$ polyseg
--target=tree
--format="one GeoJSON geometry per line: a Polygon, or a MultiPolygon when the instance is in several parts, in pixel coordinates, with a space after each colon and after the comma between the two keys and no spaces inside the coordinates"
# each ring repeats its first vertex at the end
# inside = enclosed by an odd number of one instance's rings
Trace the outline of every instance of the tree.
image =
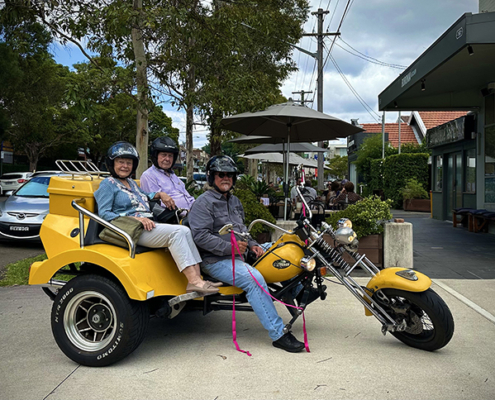
{"type": "Polygon", "coordinates": [[[67,107],[64,101],[65,85],[70,75],[68,68],[56,64],[48,52],[48,46],[51,41],[50,34],[40,24],[27,20],[14,29],[9,30],[2,24],[2,34],[5,41],[2,45],[3,52],[8,55],[13,72],[3,72],[2,77],[10,73],[10,78],[6,80],[0,89],[0,97],[3,108],[4,119],[8,119],[10,125],[6,130],[9,139],[17,150],[23,150],[28,157],[30,171],[35,170],[39,158],[47,154],[49,150],[61,144],[75,141],[81,132],[79,124],[72,110],[67,107]],[[6,45],[11,51],[5,50],[6,45]]]}
{"type": "Polygon", "coordinates": [[[348,169],[348,156],[344,156],[342,157],[338,155],[336,155],[336,156],[328,161],[327,165],[330,169],[330,173],[338,179],[342,179],[347,175],[348,169]]]}
{"type": "MultiPolygon", "coordinates": [[[[103,71],[91,63],[81,63],[74,66],[76,71],[72,76],[68,86],[67,99],[69,105],[79,112],[86,134],[83,141],[78,144],[86,150],[89,150],[88,155],[97,165],[101,163],[109,146],[116,141],[122,140],[134,142],[135,136],[136,119],[138,115],[133,98],[128,95],[128,91],[133,85],[133,71],[128,68],[119,67],[112,59],[95,58],[99,65],[106,65],[103,71]]],[[[178,141],[178,129],[172,127],[172,120],[163,112],[162,108],[150,101],[149,112],[149,136],[151,140],[166,135],[178,141]]],[[[147,168],[147,162],[142,162],[141,165],[147,168]]],[[[146,160],[140,152],[142,161],[146,160]]]]}
{"type": "MultiPolygon", "coordinates": [[[[382,133],[377,133],[369,136],[362,143],[357,152],[357,158],[354,162],[356,166],[356,170],[361,176],[364,182],[370,182],[371,178],[371,160],[382,158],[382,133]]],[[[387,141],[385,144],[385,157],[397,153],[397,150],[392,147],[387,141]]]]}

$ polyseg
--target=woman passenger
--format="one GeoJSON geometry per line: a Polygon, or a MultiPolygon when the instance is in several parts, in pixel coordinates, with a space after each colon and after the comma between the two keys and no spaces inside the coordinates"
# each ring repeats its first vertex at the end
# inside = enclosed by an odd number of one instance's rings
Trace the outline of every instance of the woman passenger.
{"type": "Polygon", "coordinates": [[[157,223],[152,220],[152,214],[148,200],[159,199],[168,207],[174,207],[173,201],[170,196],[163,192],[146,193],[129,177],[136,171],[139,161],[139,155],[134,146],[126,142],[117,142],[108,149],[106,160],[107,168],[112,176],[103,180],[94,195],[97,202],[99,216],[107,221],[111,221],[120,216],[131,216],[143,224],[144,230],[137,244],[143,246],[154,248],[168,248],[178,268],[186,277],[188,281],[186,292],[198,292],[202,294],[217,293],[219,284],[214,284],[201,278],[199,264],[201,260],[199,253],[193,241],[190,230],[186,226],[157,223]]]}

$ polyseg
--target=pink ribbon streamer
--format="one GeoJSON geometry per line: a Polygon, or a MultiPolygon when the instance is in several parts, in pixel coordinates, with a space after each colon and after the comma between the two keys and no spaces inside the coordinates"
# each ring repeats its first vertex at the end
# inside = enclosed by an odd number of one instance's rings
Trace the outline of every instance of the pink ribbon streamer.
{"type": "MultiPolygon", "coordinates": [[[[277,299],[268,292],[258,281],[251,271],[247,268],[248,273],[249,273],[256,283],[263,291],[274,300],[288,307],[303,310],[302,314],[303,318],[303,325],[304,343],[306,351],[310,352],[308,339],[306,327],[306,322],[303,308],[285,303],[277,299]]],[[[233,266],[233,286],[235,286],[235,250],[239,254],[242,260],[244,261],[242,254],[241,254],[233,231],[231,231],[232,262],[233,266]]],[[[245,353],[249,356],[251,356],[250,352],[240,349],[240,348],[237,342],[236,328],[235,309],[235,296],[234,294],[233,303],[233,318],[232,316],[233,340],[234,344],[238,352],[239,351],[245,353]]]]}

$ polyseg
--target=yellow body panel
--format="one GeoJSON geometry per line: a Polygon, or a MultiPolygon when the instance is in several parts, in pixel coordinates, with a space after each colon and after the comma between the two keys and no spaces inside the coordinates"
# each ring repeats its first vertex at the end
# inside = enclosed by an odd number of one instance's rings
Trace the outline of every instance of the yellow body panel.
{"type": "Polygon", "coordinates": [[[283,234],[273,245],[268,252],[253,265],[256,269],[260,271],[267,283],[281,282],[292,278],[302,273],[303,269],[300,267],[302,258],[304,257],[304,251],[300,246],[305,246],[304,242],[295,234],[283,234]],[[274,267],[273,263],[279,260],[287,260],[291,262],[291,265],[285,268],[281,269],[274,267]],[[285,244],[279,248],[276,247],[282,242],[285,244]]]}
{"type": "Polygon", "coordinates": [[[187,280],[184,275],[180,273],[173,259],[168,251],[161,249],[136,255],[134,259],[130,259],[128,250],[115,246],[103,244],[98,244],[75,250],[64,251],[45,261],[35,263],[31,266],[29,280],[30,285],[47,283],[60,268],[73,262],[86,262],[101,266],[115,276],[123,286],[131,299],[140,300],[146,300],[146,293],[154,289],[154,296],[174,296],[186,293],[187,280]]]}
{"type": "Polygon", "coordinates": [[[94,213],[95,208],[94,191],[97,190],[102,180],[101,178],[85,176],[76,176],[72,177],[52,177],[49,184],[48,192],[50,197],[49,208],[50,214],[78,217],[78,212],[72,207],[71,202],[75,199],[85,198],[85,203],[81,206],[94,213]]]}
{"type": "MultiPolygon", "coordinates": [[[[369,290],[369,293],[373,293],[378,290],[386,288],[402,290],[412,292],[422,292],[427,290],[431,285],[431,279],[427,276],[417,271],[414,271],[419,280],[413,281],[409,280],[396,274],[399,271],[408,270],[404,268],[392,267],[394,268],[386,268],[382,270],[371,279],[366,286],[369,290]]],[[[365,316],[371,316],[372,314],[369,310],[365,308],[365,316]]]]}

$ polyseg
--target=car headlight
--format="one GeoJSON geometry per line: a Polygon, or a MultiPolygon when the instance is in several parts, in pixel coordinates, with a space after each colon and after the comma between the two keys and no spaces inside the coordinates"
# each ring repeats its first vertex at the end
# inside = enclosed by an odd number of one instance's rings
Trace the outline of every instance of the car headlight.
{"type": "Polygon", "coordinates": [[[347,227],[339,227],[335,233],[335,239],[339,242],[343,244],[349,244],[353,242],[356,238],[356,234],[351,228],[347,227]]]}
{"type": "Polygon", "coordinates": [[[345,227],[346,228],[352,228],[352,221],[347,218],[342,218],[338,220],[337,224],[339,228],[345,227]]]}
{"type": "Polygon", "coordinates": [[[301,259],[301,267],[306,270],[308,271],[312,271],[315,269],[316,265],[316,260],[313,258],[305,257],[301,259]]]}

